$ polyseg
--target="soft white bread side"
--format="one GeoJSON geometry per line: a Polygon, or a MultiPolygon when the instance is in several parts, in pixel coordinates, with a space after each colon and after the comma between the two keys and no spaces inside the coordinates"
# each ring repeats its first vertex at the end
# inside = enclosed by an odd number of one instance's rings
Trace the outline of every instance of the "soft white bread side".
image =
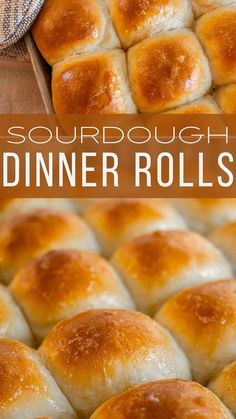
{"type": "Polygon", "coordinates": [[[162,232],[158,231],[151,234],[142,236],[121,246],[113,255],[112,262],[116,269],[127,286],[138,308],[146,313],[150,315],[154,315],[159,307],[172,296],[181,290],[199,284],[222,278],[227,279],[232,277],[232,272],[229,264],[219,250],[209,241],[195,232],[187,231],[168,231],[162,232]]]}
{"type": "Polygon", "coordinates": [[[110,264],[106,260],[95,254],[83,251],[62,249],[51,251],[34,260],[22,268],[15,276],[10,286],[10,289],[16,301],[22,309],[38,340],[41,341],[48,333],[55,324],[64,319],[78,313],[95,308],[113,308],[134,309],[135,307],[126,289],[110,264]]]}
{"type": "Polygon", "coordinates": [[[184,350],[191,362],[193,377],[202,384],[206,384],[227,364],[236,359],[236,279],[231,280],[211,282],[190,288],[181,292],[166,302],[159,311],[156,316],[156,320],[168,329],[173,335],[184,350]]]}
{"type": "Polygon", "coordinates": [[[0,377],[1,381],[0,402],[0,415],[1,419],[28,419],[37,415],[48,415],[53,417],[53,419],[77,419],[76,415],[54,380],[44,366],[38,354],[33,350],[21,343],[11,340],[0,339],[0,377]]]}
{"type": "Polygon", "coordinates": [[[68,319],[58,324],[46,338],[40,348],[40,352],[48,368],[80,417],[85,419],[99,406],[108,399],[133,385],[158,379],[179,377],[189,379],[190,375],[188,360],[170,335],[150,318],[138,312],[119,310],[91,310],[68,319]]]}
{"type": "Polygon", "coordinates": [[[195,382],[179,380],[162,380],[160,381],[147,383],[130,389],[105,403],[93,413],[90,419],[126,419],[142,418],[143,419],[191,419],[189,418],[200,419],[206,418],[213,419],[233,419],[233,417],[227,409],[213,393],[199,384],[195,382]]]}
{"type": "Polygon", "coordinates": [[[236,241],[236,221],[232,222],[231,222],[224,224],[211,232],[209,236],[210,240],[214,242],[224,253],[232,264],[234,271],[235,274],[236,272],[236,257],[235,253],[236,241]]]}
{"type": "Polygon", "coordinates": [[[16,216],[4,224],[0,230],[0,280],[7,283],[12,279],[15,274],[25,263],[49,250],[61,248],[81,249],[98,252],[99,249],[93,233],[80,217],[75,214],[49,210],[38,210],[22,215],[16,216]]]}
{"type": "Polygon", "coordinates": [[[8,291],[4,286],[0,285],[0,338],[10,339],[14,339],[22,342],[30,346],[33,346],[34,340],[32,334],[28,325],[24,317],[19,308],[16,304],[8,291]]]}
{"type": "Polygon", "coordinates": [[[85,213],[85,220],[89,223],[96,234],[102,249],[104,255],[108,257],[123,243],[130,239],[155,230],[185,229],[185,224],[181,217],[175,209],[169,205],[167,201],[160,199],[144,199],[140,198],[132,199],[126,199],[122,199],[106,200],[91,206],[85,213]]]}

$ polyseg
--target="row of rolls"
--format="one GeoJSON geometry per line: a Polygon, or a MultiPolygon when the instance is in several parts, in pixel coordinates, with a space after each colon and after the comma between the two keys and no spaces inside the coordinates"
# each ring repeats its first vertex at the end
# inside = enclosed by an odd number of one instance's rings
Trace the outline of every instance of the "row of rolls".
{"type": "Polygon", "coordinates": [[[236,417],[236,255],[236,199],[138,199],[0,199],[0,419],[106,419],[110,418],[119,419],[224,419],[236,417]]]}
{"type": "Polygon", "coordinates": [[[47,62],[53,67],[52,76],[52,96],[55,112],[59,114],[122,114],[145,113],[208,114],[236,114],[236,0],[85,0],[46,0],[42,9],[32,29],[34,40],[39,50],[47,62]]]}

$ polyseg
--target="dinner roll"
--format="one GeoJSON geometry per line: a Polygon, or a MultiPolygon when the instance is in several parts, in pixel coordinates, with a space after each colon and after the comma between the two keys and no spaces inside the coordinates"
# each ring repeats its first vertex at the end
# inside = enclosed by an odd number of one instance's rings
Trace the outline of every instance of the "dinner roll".
{"type": "Polygon", "coordinates": [[[168,329],[173,335],[185,351],[192,364],[193,375],[196,380],[204,384],[210,381],[216,373],[228,363],[236,359],[236,280],[210,282],[183,291],[165,303],[157,314],[156,320],[168,329]]]}
{"type": "Polygon", "coordinates": [[[74,211],[78,212],[79,214],[83,214],[90,206],[95,204],[98,203],[106,201],[106,198],[74,198],[73,200],[72,198],[72,203],[74,211]]]}
{"type": "Polygon", "coordinates": [[[107,0],[111,15],[118,34],[124,48],[127,48],[137,43],[150,36],[156,35],[159,32],[166,31],[172,29],[180,28],[191,25],[193,19],[191,5],[189,0],[150,0],[146,1],[134,0],[126,0],[122,1],[118,0],[107,0]]]}
{"type": "Polygon", "coordinates": [[[162,232],[158,231],[138,238],[125,244],[118,249],[113,256],[112,261],[115,267],[118,271],[129,289],[139,309],[144,312],[150,315],[154,315],[159,307],[174,294],[187,287],[221,278],[228,278],[233,276],[229,265],[219,250],[214,247],[209,241],[195,232],[187,231],[168,231],[162,232]]]}
{"type": "Polygon", "coordinates": [[[236,82],[236,27],[235,23],[236,19],[236,5],[232,5],[219,8],[202,16],[198,21],[196,25],[196,32],[204,47],[210,61],[213,77],[213,82],[217,85],[222,85],[236,82]]]}
{"type": "Polygon", "coordinates": [[[216,95],[216,99],[220,107],[225,114],[236,114],[236,84],[229,84],[231,85],[221,87],[217,92],[216,95]]]}
{"type": "Polygon", "coordinates": [[[140,111],[146,113],[161,112],[184,104],[192,101],[204,95],[211,88],[211,75],[208,63],[201,46],[196,36],[190,30],[184,29],[183,30],[169,31],[143,41],[130,49],[128,53],[128,59],[131,84],[135,101],[140,111]]]}
{"type": "Polygon", "coordinates": [[[131,199],[124,199],[106,200],[93,206],[91,206],[85,214],[85,218],[95,232],[102,248],[104,255],[110,256],[117,247],[131,238],[136,237],[146,232],[169,229],[173,228],[180,229],[185,228],[184,222],[179,215],[166,201],[159,199],[141,199],[143,198],[131,199]]]}
{"type": "Polygon", "coordinates": [[[63,213],[58,211],[46,210],[36,210],[23,215],[17,216],[13,218],[2,226],[0,230],[0,278],[3,282],[8,283],[19,269],[27,262],[51,249],[62,248],[75,248],[96,251],[98,250],[97,244],[92,233],[82,219],[71,213],[63,213]]]}
{"type": "Polygon", "coordinates": [[[234,415],[236,415],[236,360],[225,367],[212,381],[209,385],[209,387],[231,410],[234,415]]]}
{"type": "Polygon", "coordinates": [[[59,114],[98,114],[135,113],[136,109],[131,96],[128,79],[125,53],[121,50],[116,50],[87,54],[77,57],[70,58],[56,65],[53,70],[52,83],[52,95],[55,112],[59,114]]]}
{"type": "Polygon", "coordinates": [[[94,308],[121,308],[134,309],[134,305],[131,300],[127,291],[120,280],[118,276],[107,261],[95,254],[76,250],[53,250],[34,260],[24,267],[16,275],[10,286],[12,294],[25,314],[38,340],[40,340],[47,335],[50,329],[61,320],[78,313],[84,311],[94,308]]]}
{"type": "Polygon", "coordinates": [[[66,399],[47,370],[43,365],[37,353],[23,344],[16,341],[10,340],[0,339],[0,378],[1,382],[0,401],[0,419],[28,419],[37,415],[48,415],[53,417],[53,419],[76,419],[77,417],[66,399]]]}
{"type": "Polygon", "coordinates": [[[40,349],[41,354],[48,368],[55,378],[58,384],[68,398],[80,418],[86,418],[99,406],[108,399],[133,385],[153,380],[165,378],[189,378],[190,374],[188,360],[168,333],[147,316],[137,312],[121,310],[92,310],[83,313],[59,323],[45,339],[40,349]]]}
{"type": "MultiPolygon", "coordinates": [[[[31,346],[33,343],[33,337],[28,325],[19,308],[15,303],[11,296],[6,288],[0,285],[0,338],[15,339],[23,342],[31,346]]],[[[0,410],[1,413],[1,407],[0,410]]]]}
{"type": "Polygon", "coordinates": [[[177,208],[187,220],[189,226],[195,230],[205,233],[208,232],[218,226],[219,226],[228,221],[236,220],[236,198],[193,198],[185,199],[181,198],[179,199],[172,199],[169,201],[177,207],[177,208]]]}
{"type": "Polygon", "coordinates": [[[190,103],[171,110],[165,113],[169,114],[217,114],[221,112],[215,101],[209,96],[205,96],[207,97],[202,98],[190,103]]]}
{"type": "Polygon", "coordinates": [[[236,272],[236,256],[235,252],[236,240],[236,221],[232,222],[230,222],[225,224],[213,231],[211,233],[209,237],[219,248],[221,248],[231,263],[232,263],[235,274],[236,272]]]}
{"type": "Polygon", "coordinates": [[[236,1],[234,0],[192,0],[192,5],[194,12],[195,16],[198,17],[211,11],[222,6],[226,6],[226,5],[235,3],[236,1]]]}
{"type": "Polygon", "coordinates": [[[162,381],[152,382],[134,387],[110,400],[97,409],[90,419],[123,419],[132,419],[136,418],[149,419],[188,419],[192,418],[197,419],[209,418],[214,419],[234,419],[231,414],[212,392],[195,382],[179,380],[160,380],[162,381]]]}
{"type": "Polygon", "coordinates": [[[69,211],[73,210],[73,206],[69,199],[61,199],[49,198],[51,199],[35,198],[32,199],[28,198],[2,198],[0,201],[0,225],[16,215],[28,212],[32,210],[39,209],[55,209],[63,211],[69,211]]]}
{"type": "Polygon", "coordinates": [[[41,53],[49,64],[52,65],[71,55],[94,50],[98,48],[114,48],[119,46],[119,42],[116,34],[112,26],[110,17],[103,0],[68,0],[45,0],[44,5],[32,29],[34,39],[41,53]]]}

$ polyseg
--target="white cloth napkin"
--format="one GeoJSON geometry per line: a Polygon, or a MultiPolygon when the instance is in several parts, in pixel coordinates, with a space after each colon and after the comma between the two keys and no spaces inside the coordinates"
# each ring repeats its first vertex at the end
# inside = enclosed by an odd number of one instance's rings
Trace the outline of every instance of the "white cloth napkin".
{"type": "Polygon", "coordinates": [[[16,43],[29,29],[33,23],[37,16],[43,4],[44,0],[0,0],[0,50],[4,49],[16,43]]]}

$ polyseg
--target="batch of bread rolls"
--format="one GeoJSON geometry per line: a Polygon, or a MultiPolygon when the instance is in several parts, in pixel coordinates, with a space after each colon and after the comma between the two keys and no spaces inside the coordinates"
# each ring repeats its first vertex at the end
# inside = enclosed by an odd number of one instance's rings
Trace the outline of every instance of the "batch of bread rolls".
{"type": "Polygon", "coordinates": [[[236,199],[82,199],[18,199],[0,199],[0,419],[220,419],[236,417],[236,278],[236,199]]]}
{"type": "Polygon", "coordinates": [[[42,10],[33,27],[32,32],[36,45],[48,64],[52,66],[52,95],[55,112],[59,114],[112,114],[145,113],[208,114],[226,113],[236,115],[236,0],[46,0],[42,10]]]}

